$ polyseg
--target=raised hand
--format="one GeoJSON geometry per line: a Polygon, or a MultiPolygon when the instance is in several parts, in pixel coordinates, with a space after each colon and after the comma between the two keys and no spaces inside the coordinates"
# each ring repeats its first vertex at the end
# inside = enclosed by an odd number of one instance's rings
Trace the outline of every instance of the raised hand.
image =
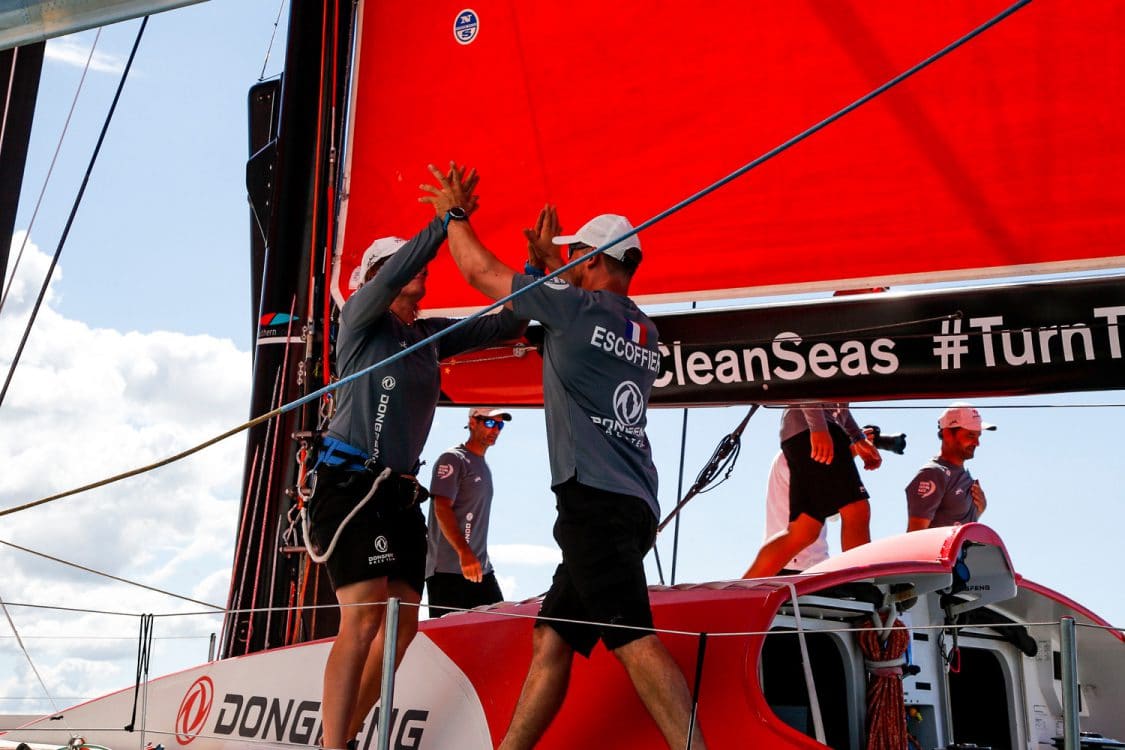
{"type": "Polygon", "coordinates": [[[552,271],[564,264],[558,246],[554,245],[552,239],[560,233],[560,226],[557,216],[556,208],[549,203],[540,211],[534,228],[524,228],[523,233],[528,242],[528,260],[529,264],[543,271],[552,271]]]}
{"type": "Polygon", "coordinates": [[[437,216],[442,217],[453,207],[460,207],[469,215],[478,207],[479,199],[474,190],[480,180],[475,168],[467,169],[463,166],[459,166],[454,162],[450,162],[449,172],[443,173],[431,164],[428,168],[435,180],[436,184],[421,183],[420,189],[430,194],[419,197],[419,202],[432,204],[437,216]]]}

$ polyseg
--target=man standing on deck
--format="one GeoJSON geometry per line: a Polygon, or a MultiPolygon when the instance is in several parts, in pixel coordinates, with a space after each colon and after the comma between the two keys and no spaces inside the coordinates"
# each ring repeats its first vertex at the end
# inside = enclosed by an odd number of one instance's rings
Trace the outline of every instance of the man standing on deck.
{"type": "Polygon", "coordinates": [[[862,457],[866,469],[871,470],[881,465],[881,456],[870,439],[854,420],[846,403],[789,406],[783,414],[780,434],[781,446],[790,470],[790,492],[789,523],[786,529],[766,542],[743,577],[752,578],[776,575],[790,559],[817,539],[827,518],[839,512],[841,516],[841,546],[845,550],[870,542],[870,510],[867,491],[860,480],[852,456],[862,457]]]}
{"type": "MultiPolygon", "coordinates": [[[[381,690],[386,599],[392,595],[417,606],[420,601],[425,570],[426,526],[418,501],[423,496],[415,477],[440,393],[439,360],[491,342],[518,337],[524,324],[507,311],[495,316],[485,316],[337,391],[337,407],[322,443],[307,511],[309,548],[316,559],[325,561],[340,608],[340,630],[326,661],[322,708],[323,748],[343,748],[353,742],[381,690]]],[[[426,267],[446,237],[443,221],[434,219],[409,242],[395,238],[378,239],[364,257],[365,283],[342,307],[337,345],[338,368],[343,378],[371,366],[454,324],[452,319],[419,317],[419,304],[425,293],[426,267]]],[[[395,658],[396,667],[417,630],[418,607],[406,606],[401,611],[395,658]]],[[[476,207],[471,178],[456,203],[441,203],[444,212],[455,207],[467,215],[476,207]]]]}
{"type": "MultiPolygon", "coordinates": [[[[531,666],[500,750],[532,748],[547,730],[565,699],[574,652],[589,656],[599,638],[624,666],[639,696],[671,748],[687,746],[692,699],[682,672],[655,633],[642,560],[654,542],[657,519],[657,476],[645,430],[648,398],[660,364],[655,325],[626,295],[641,258],[640,241],[634,236],[598,255],[590,251],[633,230],[624,216],[602,215],[590,221],[573,236],[558,237],[554,208],[542,210],[535,230],[526,230],[533,262],[541,270],[553,271],[563,265],[557,245],[568,244],[571,258],[589,256],[562,278],[529,289],[508,304],[518,315],[539,321],[545,329],[543,381],[549,452],[558,513],[553,532],[564,556],[541,608],[534,634],[531,666]],[[558,620],[606,623],[602,627],[558,620]]],[[[454,209],[448,212],[451,255],[471,285],[494,300],[527,288],[535,279],[507,268],[478,240],[464,213],[454,209]]],[[[455,168],[448,179],[431,166],[437,185],[422,186],[440,216],[444,205],[460,203],[461,179],[455,168]]],[[[705,748],[701,731],[695,726],[692,747],[705,748]]]]}
{"type": "Polygon", "coordinates": [[[974,479],[964,467],[965,461],[973,458],[982,430],[995,430],[997,426],[983,422],[977,409],[966,403],[959,403],[948,407],[938,420],[941,453],[924,465],[906,488],[908,511],[908,532],[934,527],[947,526],[977,521],[986,508],[987,500],[979,482],[974,479]]]}
{"type": "Polygon", "coordinates": [[[487,540],[493,491],[492,474],[485,460],[485,452],[495,444],[505,423],[511,420],[511,413],[499,409],[471,408],[468,421],[469,439],[461,445],[446,450],[435,462],[430,489],[433,500],[429,512],[426,590],[430,616],[436,618],[459,609],[466,609],[501,602],[503,598],[488,555],[487,540]]]}

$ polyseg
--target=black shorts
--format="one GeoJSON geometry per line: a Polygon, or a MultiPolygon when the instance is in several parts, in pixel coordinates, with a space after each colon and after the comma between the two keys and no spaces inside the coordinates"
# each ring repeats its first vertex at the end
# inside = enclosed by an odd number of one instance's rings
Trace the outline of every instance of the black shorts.
{"type": "MultiPolygon", "coordinates": [[[[373,498],[346,525],[340,535],[333,552],[325,563],[334,589],[353,583],[384,577],[404,582],[421,595],[423,587],[427,546],[427,530],[424,516],[418,504],[405,508],[379,502],[379,498],[373,498]]],[[[369,471],[354,471],[321,465],[314,475],[314,491],[308,505],[310,543],[315,549],[326,550],[341,522],[371,488],[375,476],[369,471]]]]}
{"type": "MultiPolygon", "coordinates": [[[[554,488],[557,500],[558,517],[554,527],[554,536],[562,551],[563,561],[558,567],[541,607],[540,616],[630,626],[651,630],[653,624],[643,560],[655,541],[656,520],[648,504],[638,498],[588,487],[572,479],[554,488]]],[[[588,656],[600,638],[611,651],[649,634],[646,630],[594,626],[539,619],[537,626],[550,626],[577,652],[588,656]]]]}
{"type": "Polygon", "coordinates": [[[493,572],[484,575],[480,583],[470,581],[460,574],[437,572],[426,580],[427,601],[431,618],[437,618],[458,610],[493,604],[503,601],[503,596],[493,572]],[[452,607],[457,609],[449,609],[445,607],[452,607]]]}
{"type": "Polygon", "coordinates": [[[833,441],[834,454],[831,464],[822,464],[811,459],[811,432],[807,430],[782,442],[781,447],[790,468],[790,503],[789,518],[792,522],[803,513],[822,523],[849,503],[868,499],[868,494],[861,480],[851,452],[851,442],[843,430],[833,423],[829,423],[829,433],[833,441]]]}

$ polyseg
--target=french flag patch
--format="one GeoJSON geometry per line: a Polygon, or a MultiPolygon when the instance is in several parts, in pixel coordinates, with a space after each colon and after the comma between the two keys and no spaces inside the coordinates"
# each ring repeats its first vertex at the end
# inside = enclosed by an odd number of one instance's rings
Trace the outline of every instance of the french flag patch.
{"type": "Polygon", "coordinates": [[[642,346],[647,343],[647,330],[640,324],[626,318],[625,323],[625,337],[634,343],[642,346]]]}

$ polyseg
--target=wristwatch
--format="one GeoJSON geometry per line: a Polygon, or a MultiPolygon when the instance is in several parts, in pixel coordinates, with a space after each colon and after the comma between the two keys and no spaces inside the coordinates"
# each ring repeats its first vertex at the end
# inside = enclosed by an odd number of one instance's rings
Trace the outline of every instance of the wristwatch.
{"type": "Polygon", "coordinates": [[[448,210],[443,220],[443,230],[446,230],[450,221],[467,221],[469,217],[466,211],[461,206],[454,206],[448,210]]]}

